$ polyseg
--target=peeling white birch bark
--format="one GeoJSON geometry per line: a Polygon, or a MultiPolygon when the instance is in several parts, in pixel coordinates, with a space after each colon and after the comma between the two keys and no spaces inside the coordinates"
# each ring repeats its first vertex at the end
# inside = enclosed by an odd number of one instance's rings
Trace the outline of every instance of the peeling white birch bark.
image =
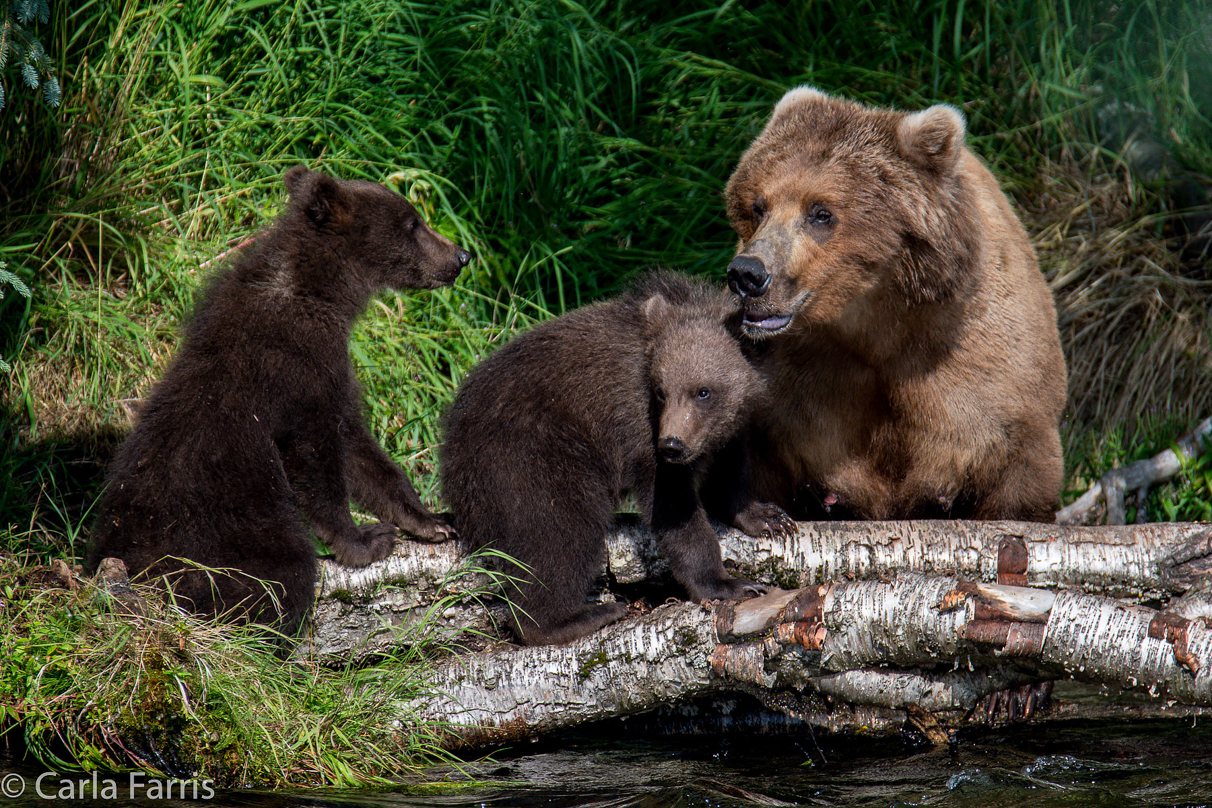
{"type": "MultiPolygon", "coordinates": [[[[1089,592],[1132,598],[1162,598],[1183,590],[1212,568],[1212,525],[1172,523],[1109,527],[1074,527],[1016,522],[904,521],[799,523],[793,535],[785,538],[751,538],[731,529],[720,529],[723,558],[757,581],[790,589],[830,580],[877,578],[905,570],[951,574],[970,580],[993,583],[997,578],[999,551],[1005,541],[1020,542],[1025,551],[1025,583],[1045,587],[1075,586],[1089,592]]],[[[322,561],[316,609],[305,649],[324,658],[336,661],[387,649],[442,597],[484,587],[487,576],[462,574],[468,563],[455,543],[434,545],[403,541],[388,559],[357,571],[322,561]]],[[[606,574],[618,585],[668,577],[668,565],[658,553],[653,534],[633,519],[623,518],[608,537],[606,574]]],[[[473,604],[452,604],[443,608],[443,625],[452,630],[487,630],[497,616],[473,604]]],[[[670,594],[680,592],[671,582],[670,594]]]]}
{"type": "Polygon", "coordinates": [[[1212,632],[1201,619],[1170,626],[1182,642],[1150,636],[1160,612],[1099,596],[1064,590],[1049,600],[1035,590],[975,585],[948,576],[905,574],[892,581],[835,582],[793,592],[777,591],[751,601],[666,606],[562,647],[508,648],[454,658],[439,667],[431,696],[401,707],[402,714],[443,725],[449,746],[473,746],[504,742],[589,721],[629,715],[695,696],[734,690],[760,694],[765,703],[811,719],[826,712],[824,697],[869,707],[909,708],[941,713],[971,710],[984,695],[1030,681],[1062,675],[1116,689],[1144,691],[1189,705],[1212,706],[1212,632]],[[1021,612],[1037,622],[1018,622],[1021,612]]]}

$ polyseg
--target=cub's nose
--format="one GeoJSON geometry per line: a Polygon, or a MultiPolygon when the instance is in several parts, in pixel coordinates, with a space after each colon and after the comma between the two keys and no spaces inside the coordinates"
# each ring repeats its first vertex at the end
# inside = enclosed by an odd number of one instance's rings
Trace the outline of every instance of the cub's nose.
{"type": "Polygon", "coordinates": [[[465,267],[470,261],[472,257],[469,252],[461,248],[456,248],[455,257],[460,268],[465,267]]]}
{"type": "Polygon", "coordinates": [[[686,448],[684,443],[681,439],[673,437],[666,437],[659,440],[657,444],[657,452],[663,459],[671,461],[677,461],[685,454],[686,448]]]}
{"type": "Polygon", "coordinates": [[[729,288],[740,297],[761,297],[767,290],[772,279],[761,259],[750,255],[738,255],[730,263],[727,270],[729,288]]]}

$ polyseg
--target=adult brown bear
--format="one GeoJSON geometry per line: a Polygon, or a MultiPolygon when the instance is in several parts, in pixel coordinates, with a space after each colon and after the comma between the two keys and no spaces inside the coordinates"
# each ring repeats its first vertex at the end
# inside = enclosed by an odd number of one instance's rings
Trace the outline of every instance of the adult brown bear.
{"type": "Polygon", "coordinates": [[[939,517],[1052,521],[1058,502],[1062,468],[1058,426],[1066,392],[1066,374],[1052,299],[1024,230],[990,172],[964,145],[965,121],[956,109],[941,104],[913,114],[872,108],[801,86],[785,95],[727,183],[728,215],[741,240],[727,278],[745,306],[744,331],[760,343],[769,397],[753,423],[755,497],[775,502],[800,518],[849,516],[868,519],[939,517]]]}

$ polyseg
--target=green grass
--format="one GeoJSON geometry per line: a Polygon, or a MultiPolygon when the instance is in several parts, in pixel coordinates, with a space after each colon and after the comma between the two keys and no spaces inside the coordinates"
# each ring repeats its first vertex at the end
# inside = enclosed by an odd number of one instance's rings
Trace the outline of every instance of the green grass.
{"type": "MultiPolygon", "coordinates": [[[[1135,181],[1098,145],[1097,112],[1116,100],[1146,109],[1177,156],[1193,169],[1212,174],[1212,20],[1196,2],[869,0],[849,3],[543,2],[536,0],[319,0],[61,3],[40,34],[57,63],[64,103],[54,112],[15,85],[0,116],[0,261],[33,291],[28,300],[6,283],[0,308],[0,424],[0,549],[31,565],[80,554],[105,459],[129,426],[123,402],[143,395],[173,351],[178,327],[212,261],[270,222],[284,201],[281,173],[299,162],[344,177],[389,182],[411,198],[439,230],[475,252],[475,261],[452,289],[378,297],[356,330],[352,347],[374,431],[432,502],[439,415],[467,370],[521,327],[613,292],[635,272],[659,264],[721,278],[735,242],[723,216],[722,187],[741,153],[785,89],[806,82],[865,101],[914,109],[939,101],[962,106],[975,150],[991,164],[1022,211],[1056,294],[1072,382],[1065,434],[1071,488],[1112,466],[1158,450],[1206,415],[1212,390],[1212,291],[1163,238],[1164,199],[1135,181]]],[[[1149,514],[1159,518],[1207,518],[1206,466],[1153,495],[1149,514]]]]}
{"type": "Polygon", "coordinates": [[[424,625],[404,637],[397,652],[369,667],[335,670],[299,657],[285,662],[276,655],[277,645],[260,629],[191,618],[165,604],[158,590],[146,585],[116,596],[84,579],[65,579],[52,570],[0,558],[0,737],[10,733],[36,759],[61,771],[122,771],[129,768],[214,781],[214,785],[355,786],[398,784],[417,779],[421,765],[444,759],[432,727],[407,722],[402,704],[425,692],[425,660],[448,641],[424,625]]]}

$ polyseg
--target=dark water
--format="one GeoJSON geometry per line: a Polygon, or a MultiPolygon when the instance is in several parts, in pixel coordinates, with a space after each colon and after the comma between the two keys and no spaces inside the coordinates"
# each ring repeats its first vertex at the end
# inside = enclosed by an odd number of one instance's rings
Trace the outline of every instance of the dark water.
{"type": "MultiPolygon", "coordinates": [[[[457,783],[434,790],[294,792],[217,791],[193,801],[148,799],[145,785],[133,801],[125,793],[93,803],[109,805],[204,805],[299,808],[310,806],[377,806],[399,808],[750,808],[754,806],[1009,806],[1212,806],[1212,719],[1201,723],[1190,719],[1098,724],[1067,722],[1020,726],[1008,731],[965,729],[950,748],[919,750],[899,739],[829,739],[802,732],[773,737],[719,736],[707,739],[631,739],[614,734],[606,740],[584,732],[498,752],[492,761],[467,764],[464,774],[447,773],[457,783]]],[[[0,758],[0,775],[18,773],[28,781],[28,791],[15,801],[0,796],[0,803],[29,808],[50,802],[34,794],[33,780],[43,769],[0,758]]],[[[54,779],[43,782],[44,793],[63,787],[54,779]]],[[[76,794],[89,797],[87,786],[76,794]]]]}

